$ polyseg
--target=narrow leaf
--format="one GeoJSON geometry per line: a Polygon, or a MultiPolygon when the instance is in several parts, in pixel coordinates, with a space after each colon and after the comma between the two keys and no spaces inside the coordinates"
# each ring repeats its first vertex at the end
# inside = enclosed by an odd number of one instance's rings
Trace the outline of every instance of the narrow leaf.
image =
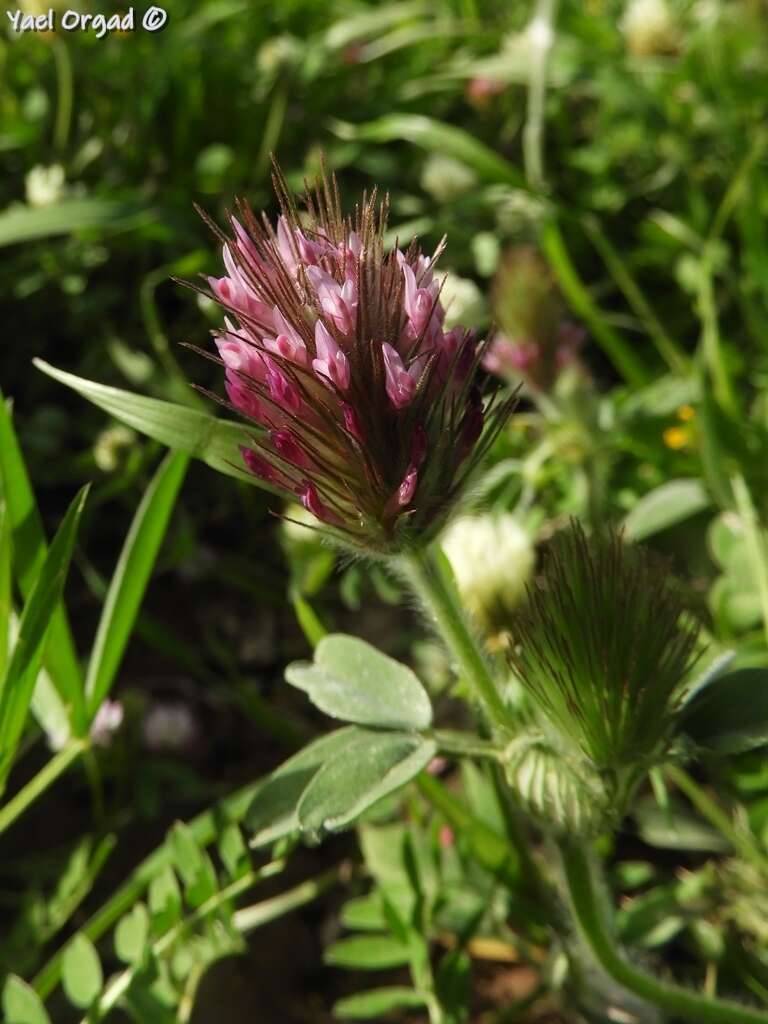
{"type": "MultiPolygon", "coordinates": [[[[47,553],[47,546],[42,522],[9,411],[0,392],[0,478],[12,533],[13,569],[20,591],[25,599],[29,597],[47,553]]],[[[45,653],[45,663],[54,684],[64,703],[74,709],[75,720],[83,713],[83,684],[76,651],[63,607],[59,607],[55,612],[45,653]]]]}
{"type": "Polygon", "coordinates": [[[143,497],[128,533],[107,593],[90,660],[86,682],[89,718],[94,715],[109,692],[134,625],[142,599],[154,565],[187,468],[189,458],[185,453],[175,452],[168,455],[159,468],[143,497]]]}
{"type": "Polygon", "coordinates": [[[12,581],[11,570],[12,556],[10,519],[6,504],[0,507],[0,681],[4,678],[7,666],[12,617],[12,581]]]}
{"type": "Polygon", "coordinates": [[[651,491],[640,499],[624,520],[624,527],[629,538],[636,541],[642,540],[685,520],[709,507],[711,501],[701,481],[694,478],[683,478],[668,481],[651,491]]]}
{"type": "Polygon", "coordinates": [[[21,736],[39,669],[42,661],[44,645],[54,612],[60,600],[73,550],[80,519],[88,491],[86,487],[81,490],[73,501],[56,535],[22,614],[16,643],[8,668],[0,702],[0,749],[3,761],[0,777],[7,773],[17,744],[21,736]]]}
{"type": "Polygon", "coordinates": [[[247,427],[234,421],[222,420],[188,407],[144,396],[87,380],[58,369],[37,358],[33,363],[44,373],[69,387],[118,420],[168,447],[182,451],[204,462],[215,470],[248,483],[262,485],[264,484],[243,468],[239,446],[248,444],[252,432],[247,427]]]}
{"type": "Polygon", "coordinates": [[[431,725],[432,711],[429,697],[417,677],[409,668],[379,651],[369,644],[355,637],[333,633],[323,638],[317,645],[313,664],[297,663],[289,665],[284,676],[288,682],[306,692],[313,704],[329,715],[356,724],[406,730],[425,730],[431,725]]]}
{"type": "Polygon", "coordinates": [[[341,940],[330,946],[325,952],[325,960],[329,965],[351,969],[364,969],[369,970],[388,969],[405,965],[409,962],[410,954],[409,946],[388,935],[364,935],[341,940]]]}
{"type": "Polygon", "coordinates": [[[383,1015],[406,1009],[416,1009],[426,1006],[425,997],[415,991],[404,987],[392,986],[368,991],[341,999],[333,1006],[333,1016],[341,1020],[359,1020],[378,1019],[383,1015]]]}
{"type": "Polygon", "coordinates": [[[89,197],[65,200],[51,206],[39,207],[19,206],[0,212],[0,247],[38,239],[90,229],[110,226],[140,212],[141,207],[134,203],[127,203],[89,197]]]}
{"type": "Polygon", "coordinates": [[[528,190],[529,186],[520,170],[462,129],[420,114],[391,113],[376,120],[360,124],[356,124],[335,120],[331,124],[332,130],[341,138],[355,141],[380,143],[407,141],[428,151],[455,158],[470,167],[483,181],[510,185],[516,188],[528,190]]]}

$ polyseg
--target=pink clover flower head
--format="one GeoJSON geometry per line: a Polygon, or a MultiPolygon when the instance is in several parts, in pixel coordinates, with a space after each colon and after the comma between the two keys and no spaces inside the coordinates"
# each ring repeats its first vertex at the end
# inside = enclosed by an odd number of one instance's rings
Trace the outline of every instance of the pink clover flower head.
{"type": "Polygon", "coordinates": [[[239,202],[227,236],[222,233],[225,276],[208,278],[210,294],[229,314],[214,337],[230,407],[254,426],[251,442],[241,448],[243,461],[253,477],[297,500],[347,545],[370,552],[390,553],[436,536],[476,464],[511,411],[513,401],[496,393],[483,400],[478,385],[485,345],[477,342],[473,332],[459,326],[444,331],[445,316],[435,264],[443,245],[431,257],[422,253],[414,240],[406,249],[385,250],[387,202],[367,195],[351,217],[343,217],[336,179],[325,175],[305,200],[307,212],[302,218],[278,170],[273,177],[282,212],[274,225],[239,202]]]}

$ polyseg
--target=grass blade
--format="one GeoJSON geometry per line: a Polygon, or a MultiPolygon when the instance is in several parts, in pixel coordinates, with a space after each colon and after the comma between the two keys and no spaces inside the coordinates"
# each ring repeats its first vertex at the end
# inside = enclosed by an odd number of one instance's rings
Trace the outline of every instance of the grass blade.
{"type": "MultiPolygon", "coordinates": [[[[0,392],[0,475],[10,528],[13,553],[13,570],[24,599],[28,599],[47,554],[47,544],[40,515],[8,408],[0,392]]],[[[82,725],[84,709],[82,677],[72,636],[64,609],[61,605],[54,613],[45,653],[44,663],[64,704],[71,707],[76,726],[82,725]]]]}
{"type": "Polygon", "coordinates": [[[6,777],[23,730],[38,673],[42,663],[44,647],[56,608],[60,600],[67,575],[81,516],[88,491],[87,485],[75,497],[53,541],[21,617],[18,636],[10,660],[0,696],[0,782],[6,777]]]}
{"type": "Polygon", "coordinates": [[[393,113],[360,125],[336,120],[331,123],[332,130],[341,138],[356,141],[381,143],[399,141],[409,142],[426,150],[455,158],[473,170],[481,180],[491,183],[504,184],[528,191],[530,188],[523,175],[515,166],[464,130],[420,114],[393,113]]]}
{"type": "Polygon", "coordinates": [[[182,452],[172,452],[165,458],[146,491],[133,520],[122,550],[106,597],[89,664],[85,687],[89,719],[93,716],[108,693],[118,669],[153,568],[189,462],[189,456],[182,452]]]}
{"type": "Polygon", "coordinates": [[[12,562],[11,533],[7,506],[3,505],[0,509],[0,679],[4,678],[7,666],[12,615],[12,578],[11,574],[12,562]]]}
{"type": "Polygon", "coordinates": [[[540,236],[540,245],[572,310],[584,321],[614,366],[628,384],[637,387],[649,382],[649,373],[633,349],[613,328],[606,320],[583,283],[569,255],[559,225],[551,218],[542,225],[540,236]]]}

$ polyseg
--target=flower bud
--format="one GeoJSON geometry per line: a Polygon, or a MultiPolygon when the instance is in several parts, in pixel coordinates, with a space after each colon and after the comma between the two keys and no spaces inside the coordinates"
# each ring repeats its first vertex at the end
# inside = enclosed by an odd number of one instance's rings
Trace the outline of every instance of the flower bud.
{"type": "Polygon", "coordinates": [[[670,579],[667,565],[643,549],[626,543],[616,532],[588,539],[579,525],[574,522],[545,549],[542,574],[528,591],[528,604],[511,618],[510,631],[517,645],[510,654],[515,671],[534,699],[549,726],[554,727],[567,747],[577,749],[599,769],[618,769],[653,760],[664,753],[671,734],[682,685],[692,665],[698,629],[690,620],[683,620],[683,604],[670,579]]]}
{"type": "Polygon", "coordinates": [[[566,317],[566,309],[551,271],[536,250],[528,246],[520,246],[507,252],[496,274],[492,294],[493,311],[501,331],[493,338],[483,362],[486,370],[514,383],[522,378],[532,390],[544,392],[551,390],[563,369],[574,361],[584,337],[584,331],[566,317]]]}

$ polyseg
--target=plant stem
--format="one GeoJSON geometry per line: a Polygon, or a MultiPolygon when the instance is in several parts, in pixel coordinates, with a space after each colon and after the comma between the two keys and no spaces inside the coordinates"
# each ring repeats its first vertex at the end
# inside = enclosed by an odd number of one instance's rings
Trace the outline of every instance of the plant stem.
{"type": "Polygon", "coordinates": [[[0,834],[6,830],[36,799],[88,749],[88,741],[76,739],[72,741],[58,753],[10,800],[0,810],[0,834]]]}
{"type": "Polygon", "coordinates": [[[503,760],[503,751],[494,743],[478,737],[471,733],[451,730],[435,730],[430,734],[438,745],[440,753],[462,757],[467,757],[487,759],[498,761],[503,760]]]}
{"type": "Polygon", "coordinates": [[[430,550],[414,549],[403,555],[401,563],[408,581],[438,629],[478,701],[482,704],[492,724],[501,729],[514,727],[514,720],[511,712],[502,699],[487,662],[467,624],[457,595],[446,579],[434,553],[430,550]]]}
{"type": "Polygon", "coordinates": [[[697,297],[697,310],[701,325],[700,346],[704,362],[712,378],[714,393],[721,408],[730,415],[737,416],[739,411],[738,404],[729,371],[724,360],[722,348],[714,286],[714,254],[713,243],[707,242],[704,247],[699,267],[697,297]]]}
{"type": "Polygon", "coordinates": [[[617,285],[638,317],[642,321],[658,352],[671,371],[681,374],[690,372],[690,360],[687,355],[666,331],[618,251],[614,248],[595,217],[589,216],[583,218],[584,229],[598,251],[617,285]]]}
{"type": "MultiPolygon", "coordinates": [[[[279,860],[270,863],[255,871],[249,873],[218,892],[162,936],[151,947],[151,956],[158,958],[169,952],[173,945],[183,934],[231,900],[235,899],[260,881],[283,871],[286,862],[279,860]]],[[[145,968],[142,960],[115,977],[104,990],[97,1003],[91,1008],[80,1024],[92,1024],[100,1020],[114,1008],[122,997],[126,993],[137,976],[145,968]]]]}
{"type": "MultiPolygon", "coordinates": [[[[127,911],[140,899],[154,877],[173,861],[169,843],[164,842],[137,866],[127,880],[98,911],[92,915],[80,930],[95,942],[127,911]]],[[[199,846],[208,846],[219,832],[222,821],[239,822],[244,817],[259,784],[257,780],[230,795],[189,822],[188,826],[199,846]]],[[[46,999],[60,982],[64,947],[63,945],[43,967],[33,981],[33,987],[41,998],[46,999]]]]}
{"type": "Polygon", "coordinates": [[[683,769],[675,765],[667,765],[664,770],[667,776],[687,797],[696,808],[731,844],[736,852],[764,874],[768,874],[768,859],[760,850],[749,834],[738,828],[718,805],[683,769]]]}
{"type": "Polygon", "coordinates": [[[543,152],[545,107],[547,83],[548,59],[554,39],[554,24],[558,4],[557,0],[537,0],[532,18],[526,30],[532,52],[531,67],[528,85],[527,117],[523,133],[523,152],[526,177],[533,189],[541,189],[544,184],[544,159],[543,152]]]}
{"type": "Polygon", "coordinates": [[[350,874],[349,864],[344,863],[327,871],[313,879],[308,880],[276,896],[235,912],[233,922],[238,931],[245,934],[312,901],[333,887],[350,874]]]}
{"type": "Polygon", "coordinates": [[[554,217],[549,217],[542,225],[539,239],[541,247],[564,295],[574,313],[583,319],[614,366],[628,384],[639,387],[649,382],[649,374],[631,346],[608,323],[581,279],[570,257],[558,223],[554,217]]]}
{"type": "Polygon", "coordinates": [[[54,129],[54,147],[61,155],[66,149],[70,133],[73,105],[73,72],[71,60],[67,46],[59,37],[52,39],[52,48],[56,69],[57,91],[57,106],[54,129]]]}
{"type": "Polygon", "coordinates": [[[608,975],[625,988],[662,1009],[692,1024],[768,1024],[768,1013],[729,1002],[700,995],[673,983],[664,982],[629,963],[617,946],[604,912],[602,882],[596,878],[596,866],[591,852],[575,842],[561,839],[559,846],[566,884],[574,916],[582,938],[592,954],[608,975]]]}

